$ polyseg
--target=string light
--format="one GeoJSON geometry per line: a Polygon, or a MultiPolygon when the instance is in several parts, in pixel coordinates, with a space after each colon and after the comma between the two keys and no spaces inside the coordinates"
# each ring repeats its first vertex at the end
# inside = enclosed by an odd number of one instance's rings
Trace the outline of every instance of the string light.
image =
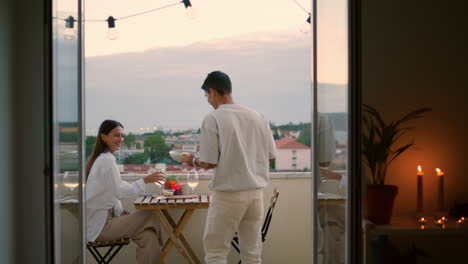
{"type": "Polygon", "coordinates": [[[182,0],[182,2],[184,5],[186,10],[186,14],[188,18],[193,19],[197,18],[196,17],[196,13],[194,9],[191,4],[190,0],[182,0]]]}
{"type": "Polygon", "coordinates": [[[112,16],[109,16],[107,20],[106,20],[108,24],[107,37],[108,39],[113,40],[117,39],[118,37],[118,33],[115,27],[115,23],[116,19],[112,16]]]}
{"type": "Polygon", "coordinates": [[[311,27],[311,13],[309,12],[295,0],[292,0],[294,3],[306,13],[308,14],[308,17],[305,22],[301,25],[300,30],[300,31],[304,33],[308,33],[310,31],[311,27]]]}
{"type": "MultiPolygon", "coordinates": [[[[117,39],[119,35],[115,27],[115,20],[121,20],[145,14],[163,9],[177,5],[183,3],[185,8],[187,17],[193,20],[196,16],[196,13],[190,1],[191,0],[182,0],[176,3],[164,6],[146,11],[134,14],[119,18],[114,18],[113,16],[109,16],[106,20],[91,20],[87,19],[81,21],[92,22],[107,22],[108,25],[107,36],[108,39],[113,40],[117,39]]],[[[75,36],[74,23],[76,21],[73,16],[69,16],[69,17],[65,19],[60,19],[66,22],[64,33],[64,38],[68,40],[72,40],[75,36]]],[[[304,26],[300,27],[302,32],[306,33],[310,30],[311,18],[311,14],[304,8],[295,0],[293,0],[296,4],[298,6],[302,9],[309,15],[304,26]]]]}
{"type": "Polygon", "coordinates": [[[66,20],[65,18],[66,25],[65,23],[64,38],[68,40],[73,40],[75,37],[74,22],[76,21],[73,16],[69,16],[66,20]]]}
{"type": "MultiPolygon", "coordinates": [[[[195,17],[195,13],[190,1],[191,0],[182,0],[182,1],[172,4],[160,7],[142,12],[134,14],[119,18],[114,18],[113,16],[109,16],[106,20],[95,20],[87,19],[81,21],[92,22],[107,22],[108,25],[107,36],[108,39],[113,40],[117,39],[119,35],[115,27],[115,20],[121,20],[153,12],[160,10],[177,5],[181,4],[183,3],[186,9],[187,15],[190,19],[195,17]]],[[[62,18],[52,17],[57,19],[64,20],[66,23],[64,34],[65,39],[70,40],[74,39],[75,36],[74,23],[76,21],[73,16],[69,16],[69,17],[65,19],[62,18]]]]}
{"type": "Polygon", "coordinates": [[[311,15],[309,12],[309,15],[307,19],[301,26],[300,30],[301,32],[306,34],[307,33],[311,31],[311,15]]]}

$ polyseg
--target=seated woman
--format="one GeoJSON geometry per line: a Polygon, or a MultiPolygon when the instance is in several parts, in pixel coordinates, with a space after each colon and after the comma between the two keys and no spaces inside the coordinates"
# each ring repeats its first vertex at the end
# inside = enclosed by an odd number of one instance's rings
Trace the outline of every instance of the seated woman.
{"type": "Polygon", "coordinates": [[[86,185],[86,232],[88,241],[107,241],[125,238],[130,238],[137,246],[136,253],[137,263],[155,263],[161,251],[161,241],[159,223],[151,211],[136,211],[132,213],[124,211],[120,200],[144,193],[144,184],[154,182],[162,183],[165,177],[163,172],[156,172],[132,183],[122,181],[113,153],[119,150],[124,140],[123,126],[119,122],[112,120],[105,120],[100,126],[93,152],[87,162],[86,167],[87,180],[86,185]]]}

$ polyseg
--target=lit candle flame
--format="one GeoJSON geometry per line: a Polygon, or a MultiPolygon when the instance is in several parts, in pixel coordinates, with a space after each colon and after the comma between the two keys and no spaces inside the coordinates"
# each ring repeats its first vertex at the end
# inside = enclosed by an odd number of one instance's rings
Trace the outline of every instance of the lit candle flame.
{"type": "Polygon", "coordinates": [[[418,167],[418,172],[421,173],[422,171],[422,169],[420,165],[418,165],[417,169],[418,167]]]}
{"type": "Polygon", "coordinates": [[[438,168],[436,168],[437,176],[443,176],[444,174],[445,173],[438,168]]]}

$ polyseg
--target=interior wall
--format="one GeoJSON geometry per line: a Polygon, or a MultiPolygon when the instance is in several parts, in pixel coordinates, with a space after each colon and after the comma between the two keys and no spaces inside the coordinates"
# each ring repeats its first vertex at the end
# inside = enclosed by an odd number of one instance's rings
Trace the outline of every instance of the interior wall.
{"type": "Polygon", "coordinates": [[[44,0],[15,0],[16,7],[14,11],[14,99],[13,103],[14,133],[14,141],[15,157],[14,170],[10,176],[15,179],[14,208],[14,220],[17,227],[15,231],[16,245],[16,263],[50,263],[47,258],[46,222],[45,207],[46,200],[45,195],[44,157],[45,153],[45,94],[46,58],[47,50],[45,46],[46,30],[47,26],[44,19],[48,1],[44,0]]]}
{"type": "Polygon", "coordinates": [[[13,72],[12,68],[13,60],[12,56],[13,50],[13,18],[12,13],[14,0],[0,1],[0,99],[0,209],[0,263],[15,263],[14,254],[14,231],[14,221],[13,217],[14,213],[13,198],[14,190],[13,177],[14,166],[13,163],[13,143],[11,140],[13,133],[13,119],[12,115],[13,101],[13,80],[12,76],[13,72]]]}
{"type": "Polygon", "coordinates": [[[466,31],[464,13],[461,2],[419,1],[406,1],[402,0],[382,1],[362,0],[362,26],[363,102],[373,106],[382,112],[386,120],[393,120],[416,108],[429,107],[434,109],[423,118],[410,124],[413,128],[407,137],[401,139],[401,143],[408,142],[414,137],[416,145],[405,153],[392,164],[388,172],[387,183],[397,185],[399,190],[393,215],[406,215],[415,213],[416,203],[416,168],[418,164],[423,165],[424,177],[424,203],[426,214],[436,210],[437,186],[437,177],[434,169],[439,166],[445,173],[445,193],[446,209],[452,207],[455,200],[468,202],[468,193],[466,189],[468,178],[465,171],[468,129],[468,113],[466,105],[467,95],[466,67],[468,42],[465,37],[466,31]]]}

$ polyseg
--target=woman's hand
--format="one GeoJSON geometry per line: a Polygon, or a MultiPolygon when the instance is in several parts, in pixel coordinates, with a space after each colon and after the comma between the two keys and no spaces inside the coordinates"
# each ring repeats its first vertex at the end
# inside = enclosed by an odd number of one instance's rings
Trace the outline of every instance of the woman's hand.
{"type": "Polygon", "coordinates": [[[165,181],[166,177],[165,178],[165,173],[161,171],[158,171],[143,178],[143,179],[146,184],[149,183],[157,183],[162,185],[165,181]]]}

